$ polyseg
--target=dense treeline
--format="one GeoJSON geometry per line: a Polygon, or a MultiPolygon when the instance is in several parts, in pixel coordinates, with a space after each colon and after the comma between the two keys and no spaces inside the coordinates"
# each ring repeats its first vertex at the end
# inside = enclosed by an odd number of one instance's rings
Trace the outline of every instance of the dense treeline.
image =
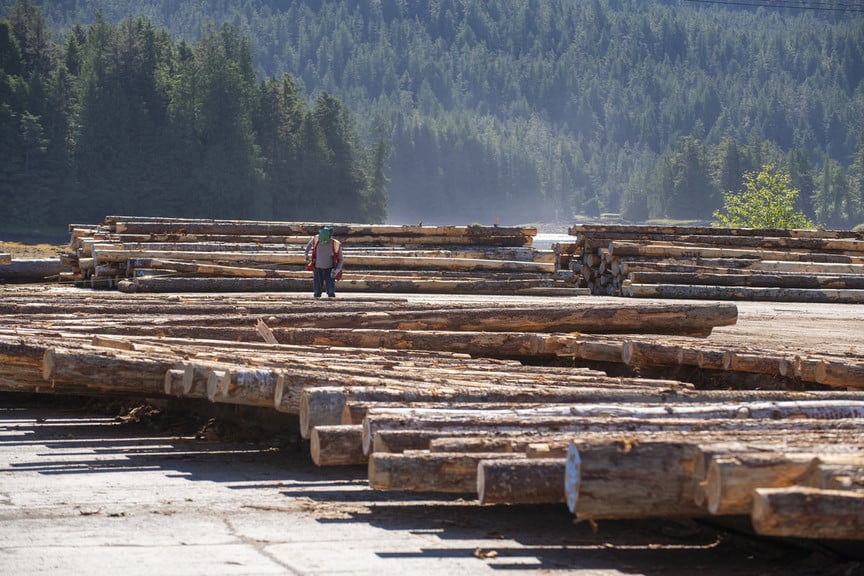
{"type": "MultiPolygon", "coordinates": [[[[386,137],[392,145],[388,206],[390,220],[536,220],[618,212],[635,221],[650,218],[708,219],[722,201],[722,191],[740,189],[744,173],[770,163],[792,176],[805,213],[822,226],[847,227],[864,221],[864,15],[842,10],[849,2],[818,2],[822,10],[788,10],[665,0],[256,0],[208,2],[80,0],[74,4],[44,0],[45,13],[56,29],[73,30],[74,22],[92,22],[98,10],[112,23],[138,13],[190,42],[207,36],[213,24],[229,23],[241,38],[248,38],[254,55],[254,74],[261,78],[290,74],[307,93],[332,93],[354,112],[360,133],[386,137]]],[[[385,174],[370,168],[364,172],[373,189],[380,189],[385,174]]],[[[387,148],[379,145],[364,164],[387,157],[387,148]]]]}
{"type": "Polygon", "coordinates": [[[111,24],[100,18],[89,27],[73,26],[60,45],[52,42],[39,8],[22,1],[0,25],[0,155],[4,159],[0,181],[0,223],[5,229],[99,221],[108,213],[125,213],[233,218],[343,220],[349,215],[363,222],[382,222],[385,215],[383,168],[386,159],[379,147],[368,150],[361,146],[347,108],[327,92],[320,92],[311,106],[288,74],[258,82],[249,41],[226,24],[192,44],[174,41],[169,34],[139,16],[111,24]]]}

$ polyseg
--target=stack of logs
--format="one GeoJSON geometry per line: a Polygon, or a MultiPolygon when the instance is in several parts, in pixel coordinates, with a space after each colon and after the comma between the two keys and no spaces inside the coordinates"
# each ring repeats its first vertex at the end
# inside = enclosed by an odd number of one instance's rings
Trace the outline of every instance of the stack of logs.
{"type": "Polygon", "coordinates": [[[734,324],[738,312],[732,303],[683,303],[597,304],[561,308],[457,304],[442,310],[429,305],[389,301],[335,302],[324,311],[310,299],[245,296],[174,295],[169,299],[109,292],[46,291],[44,295],[5,293],[0,309],[0,389],[31,392],[179,397],[265,408],[297,416],[300,433],[309,440],[313,460],[320,466],[367,465],[370,485],[375,489],[473,494],[484,504],[564,503],[580,519],[750,515],[758,533],[811,538],[863,539],[864,531],[864,395],[849,383],[827,390],[701,390],[678,380],[610,376],[588,368],[536,365],[539,358],[580,358],[581,350],[608,346],[617,331],[632,339],[672,333],[677,340],[710,334],[713,327],[734,324]]]}
{"type": "MultiPolygon", "coordinates": [[[[305,246],[321,225],[310,223],[181,219],[125,216],[108,216],[100,226],[70,225],[72,251],[67,262],[73,269],[64,279],[89,287],[116,287],[124,292],[309,291],[312,273],[305,270],[305,246]]],[[[576,288],[573,274],[568,270],[556,272],[553,251],[532,249],[535,227],[434,226],[403,226],[332,224],[334,237],[343,243],[346,269],[338,291],[477,293],[572,295],[585,291],[576,288]]]]}
{"type": "Polygon", "coordinates": [[[576,241],[555,247],[559,267],[573,270],[592,294],[641,297],[859,303],[864,302],[864,232],[845,231],[608,225],[575,225],[568,230],[576,241]]]}

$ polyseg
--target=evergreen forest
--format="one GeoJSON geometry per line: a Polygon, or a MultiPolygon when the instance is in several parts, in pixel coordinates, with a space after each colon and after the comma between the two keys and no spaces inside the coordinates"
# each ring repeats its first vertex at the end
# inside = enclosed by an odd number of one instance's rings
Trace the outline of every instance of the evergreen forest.
{"type": "Polygon", "coordinates": [[[823,228],[844,228],[864,224],[864,1],[520,0],[224,0],[210,2],[89,0],[0,0],[0,228],[60,225],[73,221],[98,221],[107,213],[291,220],[415,223],[522,223],[596,218],[610,212],[634,222],[654,220],[708,221],[726,192],[741,189],[747,175],[770,163],[789,176],[804,214],[823,228]]]}

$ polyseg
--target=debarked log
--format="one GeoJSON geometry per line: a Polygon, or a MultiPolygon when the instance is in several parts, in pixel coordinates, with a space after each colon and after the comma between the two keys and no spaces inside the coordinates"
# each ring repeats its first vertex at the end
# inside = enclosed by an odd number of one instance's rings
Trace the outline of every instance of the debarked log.
{"type": "Polygon", "coordinates": [[[798,486],[782,488],[756,488],[754,495],[751,516],[753,527],[757,533],[762,535],[799,538],[845,540],[864,540],[864,493],[852,491],[825,490],[798,486]]]}

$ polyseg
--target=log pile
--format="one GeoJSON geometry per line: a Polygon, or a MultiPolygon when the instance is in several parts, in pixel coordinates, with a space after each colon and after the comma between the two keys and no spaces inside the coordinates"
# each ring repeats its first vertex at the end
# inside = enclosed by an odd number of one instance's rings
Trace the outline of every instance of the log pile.
{"type": "Polygon", "coordinates": [[[860,303],[864,302],[864,233],[848,231],[606,225],[577,225],[568,229],[575,242],[555,246],[558,267],[571,269],[592,294],[636,297],[860,303]]]}
{"type": "MultiPolygon", "coordinates": [[[[749,515],[759,533],[807,538],[862,539],[861,519],[864,515],[864,398],[853,371],[828,390],[703,390],[678,379],[615,376],[579,365],[578,359],[625,353],[631,361],[672,357],[671,345],[680,345],[679,356],[691,356],[697,339],[737,320],[736,306],[726,303],[592,303],[561,310],[560,306],[450,303],[445,311],[434,305],[385,300],[330,302],[325,309],[310,299],[260,295],[142,295],[55,289],[40,293],[8,291],[0,303],[0,390],[57,394],[120,395],[231,404],[270,410],[296,418],[300,435],[308,439],[313,462],[321,466],[365,465],[374,489],[468,494],[486,504],[562,504],[579,519],[734,516],[749,515]],[[539,359],[573,359],[573,365],[542,365],[539,359]]],[[[741,349],[730,355],[729,366],[759,365],[741,349]]],[[[706,348],[704,362],[725,363],[727,350],[706,348]]]]}
{"type": "MultiPolygon", "coordinates": [[[[72,271],[64,279],[86,287],[115,287],[125,292],[190,292],[309,291],[312,273],[305,270],[304,247],[321,226],[316,223],[183,219],[124,216],[108,216],[100,226],[70,225],[70,253],[67,259],[72,271]]],[[[344,244],[345,274],[339,284],[339,291],[535,294],[578,294],[573,274],[568,270],[556,271],[552,250],[537,250],[531,246],[537,231],[534,227],[464,226],[413,226],[332,224],[334,237],[344,244]]]]}

